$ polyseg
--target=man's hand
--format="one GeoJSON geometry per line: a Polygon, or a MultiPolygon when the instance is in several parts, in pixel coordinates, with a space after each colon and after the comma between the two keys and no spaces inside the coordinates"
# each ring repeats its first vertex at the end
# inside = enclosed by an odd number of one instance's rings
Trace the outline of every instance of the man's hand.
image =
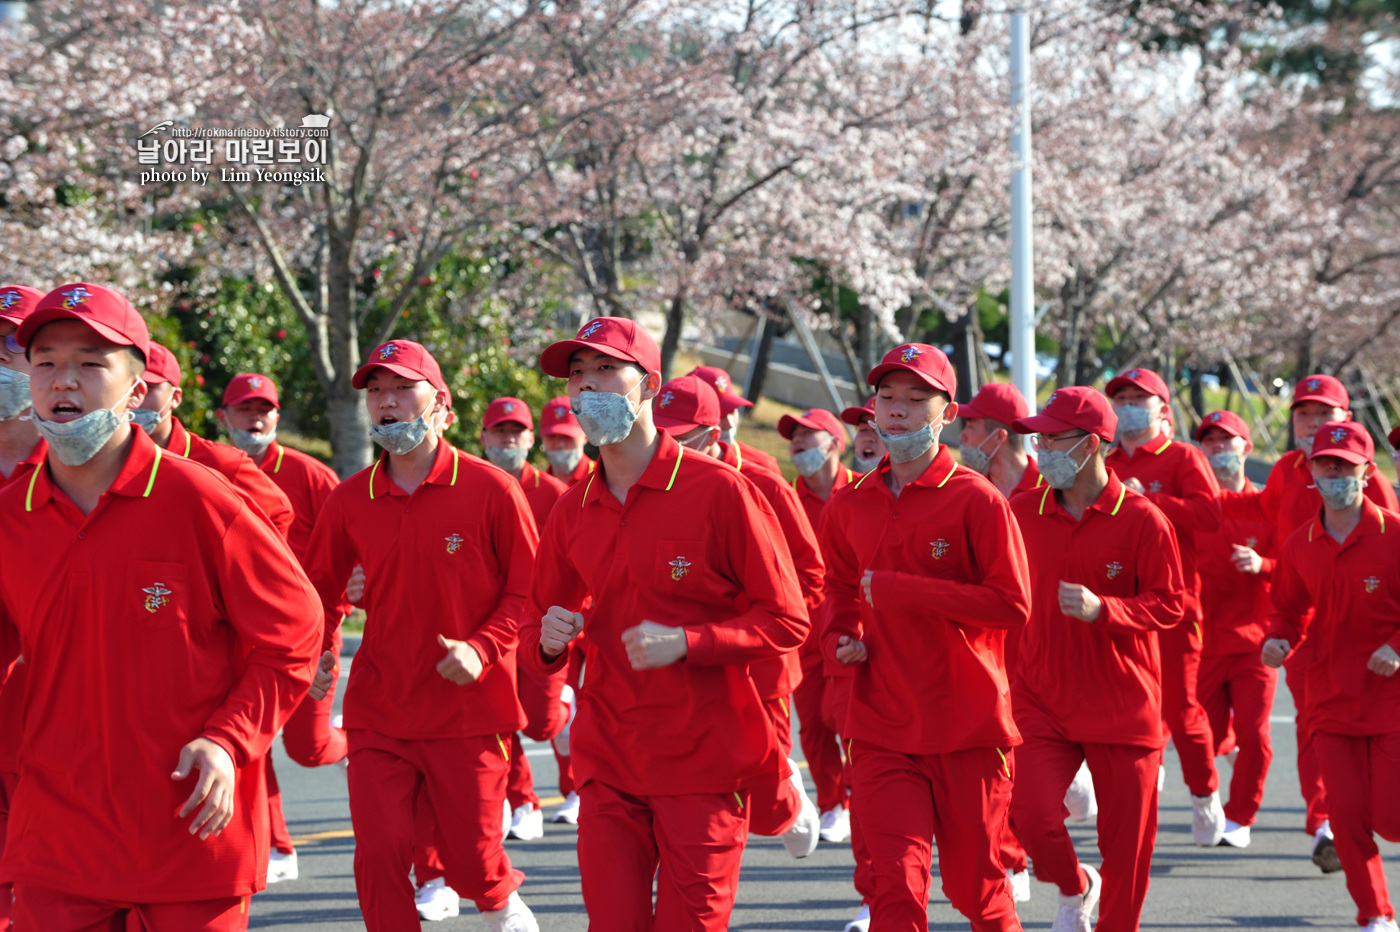
{"type": "Polygon", "coordinates": [[[338,674],[338,659],[332,651],[326,650],[320,660],[308,694],[309,698],[315,701],[323,700],[334,683],[338,674]]]}
{"type": "Polygon", "coordinates": [[[1291,649],[1290,643],[1286,639],[1272,638],[1264,640],[1261,651],[1261,660],[1264,665],[1273,668],[1278,668],[1283,664],[1291,649]]]}
{"type": "Polygon", "coordinates": [[[468,642],[448,639],[439,634],[438,639],[439,645],[447,650],[447,654],[438,664],[436,668],[440,675],[457,685],[466,685],[476,682],[480,677],[484,668],[483,661],[475,649],[468,642]]]}
{"type": "Polygon", "coordinates": [[[1388,644],[1384,644],[1371,655],[1368,664],[1368,670],[1384,677],[1393,677],[1400,669],[1400,655],[1388,644]]]}
{"type": "Polygon", "coordinates": [[[867,662],[868,658],[868,651],[862,640],[853,640],[848,636],[841,636],[838,641],[838,645],[836,653],[836,659],[843,664],[848,665],[867,662]]]}
{"type": "Polygon", "coordinates": [[[202,840],[219,835],[231,820],[234,808],[235,769],[233,761],[226,750],[216,742],[205,738],[196,738],[181,749],[176,769],[171,775],[172,780],[183,781],[195,770],[199,770],[199,778],[189,798],[177,813],[180,818],[190,815],[203,803],[203,807],[190,825],[190,834],[198,834],[202,840]]]}
{"type": "Polygon", "coordinates": [[[580,613],[572,612],[560,606],[551,606],[541,619],[540,649],[547,659],[552,660],[564,652],[572,640],[582,633],[584,625],[584,618],[580,613]]]}
{"type": "Polygon", "coordinates": [[[1249,574],[1260,574],[1263,564],[1263,558],[1251,548],[1243,545],[1233,545],[1231,560],[1238,572],[1249,574]]]}
{"type": "Polygon", "coordinates": [[[626,649],[629,660],[634,670],[654,669],[664,667],[683,659],[688,654],[684,628],[666,626],[645,619],[641,624],[625,630],[622,634],[621,639],[626,649]]]}
{"type": "Polygon", "coordinates": [[[356,606],[360,606],[364,595],[366,577],[362,564],[355,564],[346,586],[346,598],[349,603],[356,606]]]}
{"type": "Polygon", "coordinates": [[[1095,622],[1100,615],[1102,603],[1101,599],[1084,586],[1060,581],[1058,594],[1060,610],[1066,615],[1087,622],[1095,622]]]}
{"type": "Polygon", "coordinates": [[[1135,477],[1131,477],[1126,480],[1123,483],[1127,488],[1139,494],[1145,494],[1145,488],[1139,480],[1135,477]]]}
{"type": "Polygon", "coordinates": [[[873,608],[873,595],[872,590],[873,570],[866,570],[861,580],[861,588],[863,596],[866,602],[873,608]]]}

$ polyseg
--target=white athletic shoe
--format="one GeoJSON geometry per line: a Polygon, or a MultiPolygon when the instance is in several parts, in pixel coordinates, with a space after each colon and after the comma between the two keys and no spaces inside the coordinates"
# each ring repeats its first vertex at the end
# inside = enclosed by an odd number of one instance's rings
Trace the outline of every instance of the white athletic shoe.
{"type": "Polygon", "coordinates": [[[513,819],[513,813],[510,805],[508,799],[503,799],[503,819],[502,834],[503,840],[509,837],[513,819]]]}
{"type": "Polygon", "coordinates": [[[849,809],[839,806],[820,814],[820,834],[821,840],[831,843],[840,843],[850,839],[851,833],[849,809]]]}
{"type": "Polygon", "coordinates": [[[332,728],[343,729],[343,724],[344,720],[343,715],[332,715],[330,722],[332,728]]]}
{"type": "Polygon", "coordinates": [[[1014,902],[1029,902],[1031,898],[1030,876],[1028,870],[1014,871],[1008,868],[1006,872],[1012,896],[1014,902]]]}
{"type": "Polygon", "coordinates": [[[871,919],[871,913],[868,905],[862,905],[856,917],[845,925],[843,932],[869,932],[871,919]]]}
{"type": "Polygon", "coordinates": [[[282,853],[274,849],[270,853],[266,882],[269,885],[283,881],[294,880],[298,879],[298,868],[297,855],[295,850],[288,854],[282,853]]]}
{"type": "Polygon", "coordinates": [[[1227,818],[1221,840],[1219,844],[1223,846],[1238,848],[1245,848],[1249,846],[1250,840],[1250,826],[1242,825],[1227,818]]]}
{"type": "Polygon", "coordinates": [[[570,736],[571,726],[577,711],[577,703],[574,690],[566,684],[562,688],[560,701],[569,707],[569,713],[564,726],[560,733],[552,739],[553,746],[558,755],[565,757],[570,757],[570,736]]]}
{"type": "Polygon", "coordinates": [[[533,914],[516,892],[511,893],[506,905],[502,909],[494,911],[484,911],[480,914],[490,932],[539,932],[539,927],[533,914]]]}
{"type": "Polygon", "coordinates": [[[577,792],[572,792],[567,795],[563,804],[553,815],[551,821],[557,823],[577,824],[580,805],[580,801],[577,792]]]}
{"type": "Polygon", "coordinates": [[[1311,858],[1324,874],[1341,871],[1342,867],[1339,856],[1336,851],[1329,820],[1324,822],[1315,835],[1311,858]]]}
{"type": "Polygon", "coordinates": [[[1159,765],[1159,772],[1157,780],[1157,790],[1159,794],[1164,791],[1165,783],[1165,765],[1159,765]]]}
{"type": "Polygon", "coordinates": [[[438,921],[460,915],[460,900],[456,891],[446,886],[444,878],[437,878],[423,885],[416,895],[416,905],[418,914],[424,921],[438,921]]]}
{"type": "Polygon", "coordinates": [[[806,858],[816,850],[821,836],[821,819],[820,814],[808,795],[803,784],[801,774],[795,763],[789,760],[792,771],[790,779],[801,799],[801,810],[792,826],[781,836],[781,840],[788,854],[796,859],[806,858]]]}
{"type": "Polygon", "coordinates": [[[1226,829],[1226,820],[1220,800],[1218,791],[1207,797],[1192,796],[1193,813],[1191,830],[1194,843],[1201,847],[1214,847],[1219,845],[1226,829]]]}
{"type": "Polygon", "coordinates": [[[535,840],[543,837],[543,814],[541,809],[533,804],[527,803],[513,810],[508,836],[520,840],[535,840]]]}
{"type": "Polygon", "coordinates": [[[1225,755],[1232,767],[1236,766],[1240,751],[1238,744],[1225,755]]]}
{"type": "Polygon", "coordinates": [[[1089,882],[1084,894],[1071,896],[1059,895],[1060,906],[1056,918],[1051,928],[1051,932],[1092,932],[1092,913],[1099,900],[1102,886],[1102,882],[1098,871],[1086,864],[1080,864],[1089,882]]]}
{"type": "Polygon", "coordinates": [[[1083,822],[1096,817],[1098,809],[1092,778],[1086,762],[1082,763],[1066,793],[1063,804],[1069,811],[1069,818],[1076,822],[1083,822]]]}
{"type": "Polygon", "coordinates": [[[1393,919],[1381,916],[1371,919],[1365,927],[1365,932],[1400,932],[1400,928],[1393,919]]]}

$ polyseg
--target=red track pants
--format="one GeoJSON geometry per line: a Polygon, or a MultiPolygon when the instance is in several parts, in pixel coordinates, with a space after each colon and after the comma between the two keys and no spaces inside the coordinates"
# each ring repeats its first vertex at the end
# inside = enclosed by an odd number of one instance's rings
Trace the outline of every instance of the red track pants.
{"type": "MultiPolygon", "coordinates": [[[[0,858],[3,857],[10,805],[14,795],[18,780],[18,773],[0,771],[0,858]]],[[[8,932],[11,926],[14,892],[13,884],[0,884],[0,932],[8,932]]]]}
{"type": "MultiPolygon", "coordinates": [[[[784,777],[776,783],[759,785],[751,788],[749,812],[751,833],[772,838],[781,835],[790,829],[801,812],[801,799],[789,778],[784,777]]],[[[764,706],[775,732],[781,754],[790,760],[792,749],[792,734],[790,715],[790,697],[764,699],[764,706]]]]}
{"type": "Polygon", "coordinates": [[[837,687],[832,678],[823,676],[821,658],[818,653],[815,657],[802,656],[803,677],[793,695],[800,731],[799,738],[815,789],[817,806],[823,813],[846,804],[847,789],[843,785],[843,760],[840,744],[840,732],[835,726],[833,711],[833,698],[826,693],[837,687]]]}
{"type": "MultiPolygon", "coordinates": [[[[304,698],[285,725],[283,731],[283,742],[288,755],[294,762],[304,767],[319,767],[339,762],[345,758],[348,750],[345,732],[331,725],[335,695],[338,682],[333,682],[327,694],[321,701],[304,698]]],[[[342,642],[340,631],[338,627],[334,634],[332,650],[339,658],[342,642]]]]}
{"type": "Polygon", "coordinates": [[[1192,795],[1200,797],[1208,796],[1218,788],[1218,774],[1214,763],[1215,747],[1208,718],[1197,697],[1198,676],[1201,663],[1200,608],[1197,602],[1189,599],[1186,617],[1177,625],[1159,634],[1162,675],[1162,715],[1164,724],[1170,732],[1180,760],[1184,779],[1192,795]]]}
{"type": "Polygon", "coordinates": [[[249,900],[246,896],[191,902],[133,904],[89,899],[50,889],[22,884],[16,888],[14,920],[16,932],[242,932],[247,929],[249,900]]]}
{"type": "Polygon", "coordinates": [[[942,888],[954,907],[970,920],[973,932],[1007,932],[1021,929],[998,853],[1006,820],[1014,767],[1010,749],[978,748],[944,754],[910,755],[856,740],[851,748],[856,806],[874,874],[874,895],[871,904],[872,928],[887,932],[925,932],[933,847],[937,844],[942,888]]]}
{"type": "Polygon", "coordinates": [[[1262,800],[1266,778],[1272,757],[1270,716],[1277,684],[1277,671],[1262,665],[1258,651],[1252,653],[1207,656],[1203,658],[1198,687],[1200,701],[1208,716],[1212,735],[1216,737],[1216,754],[1224,753],[1233,710],[1234,745],[1239,751],[1233,770],[1228,800],[1224,805],[1225,817],[1241,825],[1250,825],[1254,822],[1262,800]]]}
{"type": "Polygon", "coordinates": [[[1379,916],[1393,917],[1394,912],[1389,901],[1382,859],[1374,839],[1376,834],[1390,842],[1400,842],[1400,733],[1363,736],[1353,736],[1319,733],[1314,736],[1317,755],[1329,793],[1331,826],[1337,851],[1344,869],[1348,889],[1358,909],[1357,922],[1362,925],[1379,916]]]}
{"type": "Polygon", "coordinates": [[[1311,661],[1311,645],[1306,641],[1285,660],[1286,684],[1293,698],[1295,709],[1295,725],[1297,749],[1297,767],[1302,795],[1306,806],[1305,832],[1313,836],[1329,818],[1329,802],[1311,731],[1307,721],[1307,683],[1306,670],[1311,661]]]}

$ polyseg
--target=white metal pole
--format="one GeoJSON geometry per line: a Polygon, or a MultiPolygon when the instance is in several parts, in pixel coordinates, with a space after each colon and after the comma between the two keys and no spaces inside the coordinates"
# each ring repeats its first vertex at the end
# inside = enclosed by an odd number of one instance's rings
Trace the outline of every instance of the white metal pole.
{"type": "Polygon", "coordinates": [[[1010,294],[1010,340],[1012,355],[1012,381],[1029,402],[1032,412],[1037,408],[1036,396],[1033,287],[1034,279],[1032,213],[1030,90],[1029,30],[1026,14],[1018,10],[1010,14],[1010,99],[1013,122],[1011,140],[1013,167],[1011,178],[1011,249],[1012,271],[1010,294]]]}

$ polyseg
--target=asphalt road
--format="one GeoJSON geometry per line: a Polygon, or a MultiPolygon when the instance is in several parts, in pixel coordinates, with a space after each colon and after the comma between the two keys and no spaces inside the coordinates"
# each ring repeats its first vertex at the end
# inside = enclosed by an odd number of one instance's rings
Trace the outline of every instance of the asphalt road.
{"type": "MultiPolygon", "coordinates": [[[[1169,752],[1151,886],[1142,920],[1143,929],[1355,929],[1354,910],[1340,873],[1323,877],[1309,860],[1310,838],[1302,832],[1303,811],[1294,764],[1295,747],[1290,696],[1280,684],[1273,728],[1275,758],[1250,849],[1196,849],[1189,838],[1190,802],[1174,752],[1169,752]]],[[[298,840],[300,879],[275,885],[253,899],[250,927],[258,929],[348,931],[363,928],[355,895],[352,866],[353,844],[344,777],[336,766],[307,771],[289,762],[278,742],[276,762],[291,832],[298,840]]],[[[851,881],[852,859],[848,846],[824,846],[800,863],[788,857],[776,839],[752,838],[746,852],[732,930],[840,930],[859,906],[851,881]]],[[[546,932],[572,932],[589,928],[579,889],[573,826],[547,824],[543,840],[507,843],[511,859],[529,876],[521,892],[546,932]]],[[[1057,907],[1055,888],[1033,881],[1032,901],[1019,907],[1027,929],[1049,929],[1057,907]]],[[[543,745],[527,749],[547,813],[558,800],[554,760],[543,745]]],[[[942,895],[936,877],[929,911],[930,929],[950,930],[970,928],[942,895]]],[[[1094,826],[1071,824],[1076,846],[1086,862],[1098,864],[1094,826]]],[[[466,901],[462,917],[424,925],[442,932],[485,928],[466,901]]],[[[1400,897],[1400,845],[1381,844],[1389,881],[1400,897]]],[[[594,929],[608,932],[607,917],[599,917],[594,929]]],[[[1221,760],[1222,781],[1228,782],[1229,764],[1221,760]]]]}

